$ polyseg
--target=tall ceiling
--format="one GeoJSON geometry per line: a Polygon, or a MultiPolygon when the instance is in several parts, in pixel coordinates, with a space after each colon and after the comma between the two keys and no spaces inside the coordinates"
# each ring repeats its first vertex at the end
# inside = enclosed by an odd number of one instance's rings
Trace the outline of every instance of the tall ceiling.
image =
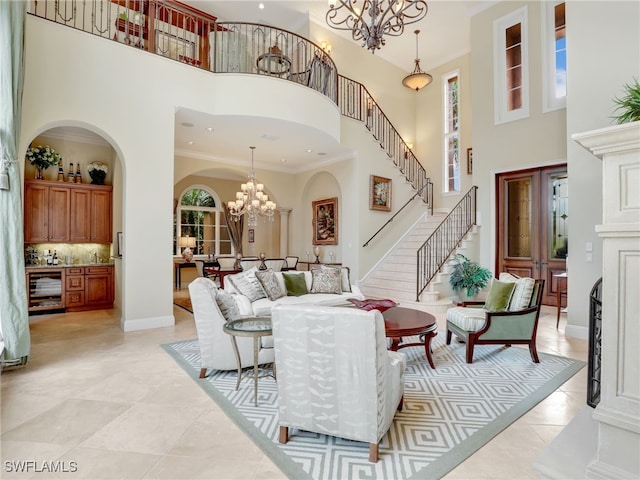
{"type": "MultiPolygon", "coordinates": [[[[255,145],[255,167],[278,171],[296,172],[349,158],[353,152],[316,130],[295,124],[256,117],[211,116],[200,112],[180,108],[176,111],[175,126],[175,154],[208,159],[216,159],[248,169],[251,161],[250,145],[255,145]]],[[[413,69],[416,44],[414,30],[420,29],[419,48],[422,69],[428,71],[470,51],[470,16],[493,4],[495,0],[428,0],[428,14],[422,21],[407,26],[401,37],[386,37],[386,45],[376,51],[376,55],[409,72],[413,69]]],[[[215,0],[180,0],[186,4],[217,17],[221,21],[236,21],[265,24],[295,32],[305,28],[309,21],[326,26],[325,16],[328,9],[327,0],[298,1],[254,0],[219,1],[215,0]],[[258,8],[261,2],[265,8],[258,8]]],[[[347,31],[330,30],[355,43],[347,31]]],[[[362,55],[371,55],[364,47],[362,55]]]]}
{"type": "MultiPolygon", "coordinates": [[[[351,155],[350,150],[313,130],[269,119],[247,118],[214,117],[187,110],[179,110],[176,115],[176,153],[206,158],[224,159],[228,163],[248,165],[251,159],[249,145],[255,145],[255,167],[290,172],[301,171],[311,166],[317,167],[323,163],[341,160],[351,155]]],[[[376,55],[409,72],[413,69],[416,50],[415,30],[420,28],[419,43],[419,53],[422,68],[427,71],[470,51],[470,17],[494,2],[471,0],[428,0],[428,14],[422,21],[407,26],[403,35],[399,37],[386,37],[386,45],[376,51],[376,55]]],[[[295,32],[305,28],[309,21],[326,26],[325,16],[328,9],[327,0],[298,1],[254,0],[219,1],[215,0],[181,0],[186,4],[217,17],[219,21],[238,21],[264,24],[295,32]],[[258,8],[261,2],[265,8],[258,8]]],[[[337,34],[352,41],[349,31],[331,30],[337,34]]],[[[363,48],[363,54],[371,54],[363,48]]]]}

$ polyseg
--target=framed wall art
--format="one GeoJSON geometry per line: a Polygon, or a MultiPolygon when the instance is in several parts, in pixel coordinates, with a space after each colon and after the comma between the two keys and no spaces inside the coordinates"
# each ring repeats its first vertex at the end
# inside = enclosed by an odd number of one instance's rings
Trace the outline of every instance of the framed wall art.
{"type": "Polygon", "coordinates": [[[249,229],[248,232],[248,242],[250,243],[254,243],[255,239],[255,233],[254,229],[249,229]]]}
{"type": "Polygon", "coordinates": [[[370,204],[369,208],[372,210],[387,211],[391,211],[391,179],[374,175],[370,175],[370,204]]]}
{"type": "Polygon", "coordinates": [[[473,170],[473,155],[472,148],[467,148],[467,174],[472,174],[473,170]]]}
{"type": "Polygon", "coordinates": [[[335,197],[311,202],[312,203],[313,215],[313,236],[312,245],[338,245],[338,199],[335,197]]]}

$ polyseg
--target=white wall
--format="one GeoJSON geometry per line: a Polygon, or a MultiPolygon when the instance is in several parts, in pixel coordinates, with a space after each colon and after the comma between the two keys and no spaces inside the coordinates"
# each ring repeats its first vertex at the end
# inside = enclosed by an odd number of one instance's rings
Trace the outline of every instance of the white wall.
{"type": "MultiPolygon", "coordinates": [[[[271,82],[271,95],[256,97],[262,90],[254,82],[264,82],[265,78],[249,76],[215,76],[148,53],[143,52],[34,17],[27,16],[26,43],[26,70],[20,151],[25,152],[29,142],[34,136],[52,126],[67,122],[94,131],[110,142],[122,164],[123,230],[125,247],[124,259],[116,265],[122,280],[122,325],[125,331],[173,324],[172,305],[172,257],[168,254],[172,240],[172,218],[174,191],[174,119],[176,107],[186,107],[213,114],[261,115],[308,125],[336,138],[340,136],[340,118],[334,104],[318,95],[309,95],[306,88],[293,88],[284,82],[271,82]],[[296,108],[302,104],[308,105],[306,109],[296,108]]],[[[274,184],[277,175],[257,172],[267,185],[274,184]]],[[[284,187],[276,196],[282,195],[284,207],[290,201],[284,187]]]]}

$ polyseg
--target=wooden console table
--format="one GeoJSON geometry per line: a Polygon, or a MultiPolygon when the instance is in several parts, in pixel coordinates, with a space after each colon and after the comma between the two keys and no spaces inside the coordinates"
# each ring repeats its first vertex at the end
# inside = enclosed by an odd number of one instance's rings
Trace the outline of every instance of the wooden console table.
{"type": "Polygon", "coordinates": [[[297,270],[304,270],[309,271],[313,266],[317,265],[338,266],[342,266],[342,264],[340,263],[326,263],[322,262],[318,263],[313,262],[299,261],[297,265],[297,270]]]}
{"type": "MultiPolygon", "coordinates": [[[[192,262],[176,261],[174,263],[174,274],[175,288],[179,290],[181,287],[181,270],[185,268],[196,268],[196,264],[192,262]]],[[[205,267],[211,267],[217,265],[214,261],[205,261],[204,264],[205,267]]]]}

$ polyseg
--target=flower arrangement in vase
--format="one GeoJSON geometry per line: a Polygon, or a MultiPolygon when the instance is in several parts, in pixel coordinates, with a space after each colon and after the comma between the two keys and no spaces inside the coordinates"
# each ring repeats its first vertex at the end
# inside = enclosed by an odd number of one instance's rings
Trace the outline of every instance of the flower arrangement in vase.
{"type": "Polygon", "coordinates": [[[49,146],[40,146],[29,148],[26,153],[26,157],[29,161],[31,165],[35,166],[37,169],[36,179],[44,179],[43,171],[54,165],[58,165],[60,158],[62,157],[49,146]]]}
{"type": "Polygon", "coordinates": [[[107,165],[101,162],[93,162],[88,165],[87,170],[91,178],[91,184],[103,185],[108,171],[107,165]]]}

